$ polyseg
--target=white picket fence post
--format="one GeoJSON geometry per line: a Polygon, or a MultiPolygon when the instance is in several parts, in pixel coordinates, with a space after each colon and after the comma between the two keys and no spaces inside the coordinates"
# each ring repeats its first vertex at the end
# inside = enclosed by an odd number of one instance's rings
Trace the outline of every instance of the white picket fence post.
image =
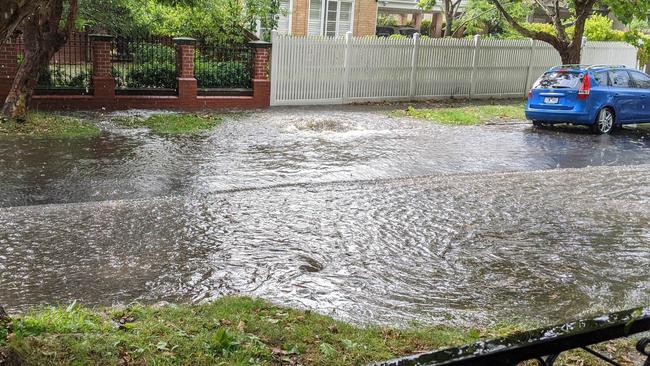
{"type": "Polygon", "coordinates": [[[279,76],[278,73],[279,62],[273,61],[279,59],[280,45],[279,38],[277,30],[271,30],[271,41],[272,45],[271,54],[271,71],[270,75],[271,81],[271,85],[270,98],[271,104],[275,103],[277,96],[277,83],[273,83],[273,80],[279,76]]]}
{"type": "Polygon", "coordinates": [[[352,32],[348,31],[345,35],[345,42],[344,65],[343,90],[343,103],[347,102],[349,98],[350,81],[351,63],[351,52],[352,36],[352,32]]]}
{"type": "Polygon", "coordinates": [[[413,35],[413,47],[411,59],[411,69],[409,85],[409,98],[412,99],[415,97],[416,91],[416,80],[418,65],[419,57],[420,35],[418,32],[413,35]]]}
{"type": "Polygon", "coordinates": [[[536,41],[534,39],[530,39],[530,51],[528,65],[527,75],[526,79],[526,83],[524,87],[524,95],[528,95],[528,88],[530,88],[531,87],[533,74],[532,75],[533,70],[533,66],[535,50],[536,41]]]}
{"type": "Polygon", "coordinates": [[[475,35],[474,40],[472,62],[472,67],[470,81],[470,90],[469,97],[471,100],[474,96],[476,91],[476,76],[478,63],[478,59],[480,48],[481,39],[480,35],[475,35]]]}

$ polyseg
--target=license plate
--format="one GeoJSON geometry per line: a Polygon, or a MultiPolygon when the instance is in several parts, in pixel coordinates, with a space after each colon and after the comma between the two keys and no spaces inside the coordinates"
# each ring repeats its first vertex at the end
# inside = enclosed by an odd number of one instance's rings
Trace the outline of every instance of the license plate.
{"type": "Polygon", "coordinates": [[[557,104],[559,100],[559,98],[555,97],[545,97],[544,99],[544,103],[549,104],[557,104]]]}

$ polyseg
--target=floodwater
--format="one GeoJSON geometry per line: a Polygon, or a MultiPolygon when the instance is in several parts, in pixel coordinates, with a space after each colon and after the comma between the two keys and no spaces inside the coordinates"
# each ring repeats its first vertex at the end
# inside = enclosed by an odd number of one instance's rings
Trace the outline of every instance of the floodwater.
{"type": "Polygon", "coordinates": [[[109,304],[137,301],[200,301],[231,293],[259,296],[279,304],[307,308],[359,323],[374,322],[399,325],[405,322],[487,324],[509,319],[553,323],[594,313],[650,304],[650,133],[633,129],[611,136],[594,136],[579,130],[534,130],[526,124],[451,127],[391,116],[363,108],[276,109],[227,121],[209,135],[198,137],[156,137],[144,131],[110,128],[99,138],[67,141],[0,139],[0,302],[13,312],[35,305],[79,301],[89,304],[109,304]]]}

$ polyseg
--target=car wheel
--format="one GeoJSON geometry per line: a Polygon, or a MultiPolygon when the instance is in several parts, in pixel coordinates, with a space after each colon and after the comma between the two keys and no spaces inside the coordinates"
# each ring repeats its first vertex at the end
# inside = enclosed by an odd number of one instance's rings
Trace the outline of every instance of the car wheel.
{"type": "Polygon", "coordinates": [[[609,108],[603,108],[599,113],[597,118],[595,122],[592,126],[593,133],[601,134],[607,134],[611,133],[615,126],[615,117],[613,111],[609,108]]]}
{"type": "Polygon", "coordinates": [[[537,128],[541,128],[549,126],[547,124],[541,121],[535,120],[533,121],[532,122],[533,126],[537,128]]]}

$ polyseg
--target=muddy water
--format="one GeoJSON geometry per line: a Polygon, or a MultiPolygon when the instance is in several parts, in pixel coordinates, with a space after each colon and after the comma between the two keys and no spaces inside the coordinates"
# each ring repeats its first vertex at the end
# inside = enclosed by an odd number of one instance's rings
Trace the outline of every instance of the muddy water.
{"type": "Polygon", "coordinates": [[[648,135],[635,130],[609,137],[596,137],[579,132],[535,131],[526,126],[444,127],[362,111],[331,112],[279,110],[225,123],[212,135],[199,138],[158,138],[143,132],[112,130],[99,139],[62,143],[18,140],[0,142],[2,199],[0,219],[0,298],[11,309],[73,300],[104,304],[133,301],[182,300],[196,301],[236,293],[260,296],[282,304],[306,307],[358,322],[401,323],[405,321],[487,323],[505,319],[553,322],[597,312],[650,303],[650,185],[648,135]]]}

